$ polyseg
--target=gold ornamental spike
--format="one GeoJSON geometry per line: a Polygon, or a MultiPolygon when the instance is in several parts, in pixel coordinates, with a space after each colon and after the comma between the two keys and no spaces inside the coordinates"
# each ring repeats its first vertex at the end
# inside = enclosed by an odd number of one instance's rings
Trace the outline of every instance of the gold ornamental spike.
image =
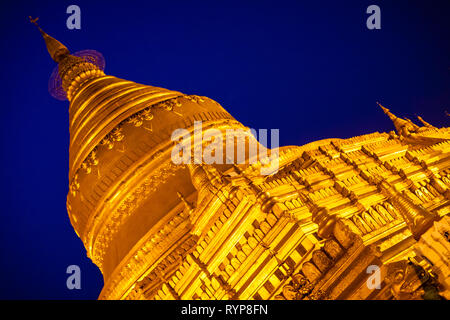
{"type": "Polygon", "coordinates": [[[54,61],[58,63],[66,56],[70,54],[70,53],[67,47],[62,44],[62,43],[50,36],[45,32],[40,27],[37,22],[40,19],[38,18],[33,19],[30,15],[29,18],[30,22],[36,26],[39,30],[46,44],[47,49],[51,57],[54,61]]]}

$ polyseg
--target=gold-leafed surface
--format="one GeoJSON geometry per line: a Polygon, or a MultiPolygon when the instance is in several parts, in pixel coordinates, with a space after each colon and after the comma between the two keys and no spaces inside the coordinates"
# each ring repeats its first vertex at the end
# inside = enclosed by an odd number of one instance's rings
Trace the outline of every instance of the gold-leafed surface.
{"type": "MultiPolygon", "coordinates": [[[[423,127],[396,116],[386,108],[379,105],[393,122],[397,132],[368,134],[346,139],[326,139],[305,145],[279,148],[278,170],[272,175],[261,174],[262,162],[240,165],[199,163],[178,165],[170,159],[174,143],[170,138],[175,129],[185,129],[192,135],[196,121],[201,121],[203,130],[214,128],[224,131],[246,128],[216,102],[208,98],[140,84],[106,75],[95,66],[80,60],[61,49],[56,56],[63,84],[70,102],[69,192],[67,198],[67,208],[73,227],[84,243],[88,255],[104,274],[104,286],[99,299],[416,299],[449,297],[448,224],[450,188],[450,128],[437,128],[420,118],[423,127]],[[367,285],[371,265],[381,269],[381,287],[373,289],[367,285]],[[433,246],[439,247],[440,253],[434,253],[433,246]]],[[[50,53],[54,59],[55,42],[44,34],[50,53]]],[[[238,137],[235,144],[244,143],[244,137],[238,137]]]]}

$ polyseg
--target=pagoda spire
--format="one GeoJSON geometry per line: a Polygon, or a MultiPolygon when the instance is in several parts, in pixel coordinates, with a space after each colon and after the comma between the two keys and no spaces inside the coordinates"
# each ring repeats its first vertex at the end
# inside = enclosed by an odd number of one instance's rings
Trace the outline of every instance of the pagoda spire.
{"type": "Polygon", "coordinates": [[[52,74],[49,81],[49,91],[52,96],[58,99],[63,100],[67,99],[70,101],[74,94],[80,87],[80,83],[90,78],[104,76],[104,59],[102,55],[94,50],[85,50],[71,54],[67,47],[60,42],[43,31],[37,23],[38,18],[33,19],[30,15],[30,22],[34,24],[39,30],[46,44],[47,49],[50,56],[58,65],[52,74]]]}
{"type": "Polygon", "coordinates": [[[390,110],[381,105],[378,101],[377,104],[383,111],[391,120],[394,124],[394,125],[398,132],[400,132],[402,127],[409,124],[408,121],[403,119],[399,118],[392,113],[391,114],[390,110]]]}
{"type": "Polygon", "coordinates": [[[426,127],[431,128],[435,128],[434,126],[424,120],[423,119],[421,116],[417,116],[418,120],[426,127]]]}
{"type": "Polygon", "coordinates": [[[37,18],[33,19],[30,15],[29,18],[30,22],[34,24],[39,30],[46,44],[47,49],[49,53],[49,54],[54,61],[58,63],[63,60],[66,56],[70,54],[70,52],[67,47],[57,40],[49,35],[45,32],[40,27],[37,22],[39,18],[37,18]]]}
{"type": "Polygon", "coordinates": [[[418,126],[414,124],[411,120],[407,119],[402,119],[396,116],[378,102],[377,103],[377,104],[389,118],[390,118],[394,125],[396,129],[398,134],[405,137],[410,136],[411,133],[416,133],[419,128],[418,126]]]}

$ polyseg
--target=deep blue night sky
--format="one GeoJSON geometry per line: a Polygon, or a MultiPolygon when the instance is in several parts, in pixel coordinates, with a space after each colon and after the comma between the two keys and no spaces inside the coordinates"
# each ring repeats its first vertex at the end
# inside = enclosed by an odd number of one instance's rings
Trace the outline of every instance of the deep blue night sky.
{"type": "Polygon", "coordinates": [[[101,274],[86,256],[84,247],[70,225],[65,206],[68,183],[68,103],[53,99],[47,91],[48,79],[55,64],[48,55],[38,31],[27,20],[28,15],[39,16],[41,27],[74,51],[93,49],[102,52],[106,60],[106,73],[138,82],[210,97],[218,101],[236,118],[252,128],[280,128],[280,145],[299,145],[325,138],[345,138],[377,131],[391,131],[393,125],[375,104],[378,100],[397,115],[412,117],[417,114],[437,126],[449,126],[445,111],[450,112],[450,1],[281,1],[150,1],[1,1],[0,22],[2,40],[0,86],[2,102],[0,107],[1,179],[0,240],[0,299],[96,299],[103,285],[101,274]],[[82,274],[82,290],[67,290],[66,285],[66,267],[73,264],[80,265],[82,274]],[[366,7],[375,3],[381,7],[381,30],[367,30],[366,25],[366,7]],[[81,7],[81,30],[66,29],[66,7],[75,3],[81,7]]]}

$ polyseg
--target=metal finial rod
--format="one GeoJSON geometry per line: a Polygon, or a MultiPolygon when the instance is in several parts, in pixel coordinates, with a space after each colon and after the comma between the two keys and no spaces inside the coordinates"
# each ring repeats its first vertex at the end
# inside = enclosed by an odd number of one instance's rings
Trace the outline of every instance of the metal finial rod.
{"type": "Polygon", "coordinates": [[[37,17],[34,19],[30,16],[28,17],[31,23],[32,23],[38,27],[39,27],[37,23],[37,22],[39,19],[39,17],[37,17]]]}

